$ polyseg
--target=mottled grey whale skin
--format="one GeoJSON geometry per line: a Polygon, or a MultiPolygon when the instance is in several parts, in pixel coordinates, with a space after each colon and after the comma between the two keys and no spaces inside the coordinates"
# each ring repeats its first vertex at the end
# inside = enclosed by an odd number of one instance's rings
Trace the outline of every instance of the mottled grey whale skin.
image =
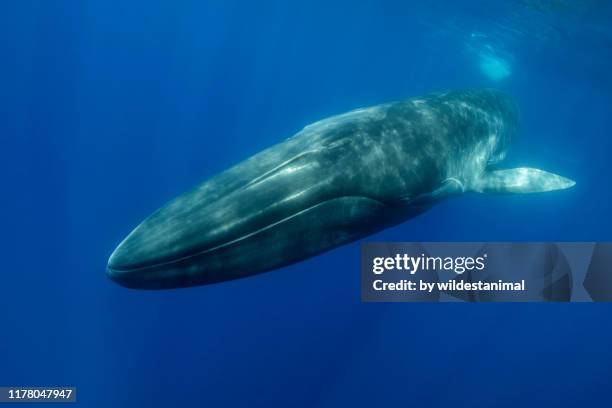
{"type": "Polygon", "coordinates": [[[246,160],[171,201],[140,224],[122,241],[108,260],[107,273],[111,279],[126,287],[151,289],[182,287],[214,283],[248,276],[281,267],[299,261],[404,221],[424,211],[443,198],[468,191],[503,193],[523,193],[556,190],[573,186],[573,181],[540,170],[527,168],[500,170],[489,167],[502,160],[517,126],[517,108],[509,97],[497,91],[476,89],[440,93],[353,111],[323,120],[308,126],[294,136],[246,160]]]}

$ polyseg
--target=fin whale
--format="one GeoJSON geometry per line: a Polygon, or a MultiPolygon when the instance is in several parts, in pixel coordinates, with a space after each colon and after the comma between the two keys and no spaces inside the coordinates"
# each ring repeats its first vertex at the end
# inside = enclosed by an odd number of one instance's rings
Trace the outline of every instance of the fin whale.
{"type": "Polygon", "coordinates": [[[507,95],[491,89],[473,89],[438,93],[357,110],[331,117],[307,126],[294,136],[251,157],[171,201],[142,222],[121,242],[110,257],[106,270],[108,276],[119,284],[132,288],[155,289],[182,287],[213,283],[244,277],[282,267],[363,237],[416,216],[444,198],[467,192],[494,193],[536,193],[569,188],[575,183],[567,178],[534,168],[499,169],[511,139],[517,130],[518,114],[516,105],[507,95]]]}

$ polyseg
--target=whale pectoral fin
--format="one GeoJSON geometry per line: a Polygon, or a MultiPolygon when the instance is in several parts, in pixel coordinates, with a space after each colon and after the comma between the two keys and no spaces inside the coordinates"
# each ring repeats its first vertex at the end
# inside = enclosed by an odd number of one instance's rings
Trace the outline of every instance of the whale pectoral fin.
{"type": "Polygon", "coordinates": [[[519,168],[489,171],[485,172],[476,184],[473,189],[478,192],[489,193],[531,193],[544,192],[565,189],[569,188],[575,185],[574,181],[564,177],[538,169],[522,167],[519,168]]]}

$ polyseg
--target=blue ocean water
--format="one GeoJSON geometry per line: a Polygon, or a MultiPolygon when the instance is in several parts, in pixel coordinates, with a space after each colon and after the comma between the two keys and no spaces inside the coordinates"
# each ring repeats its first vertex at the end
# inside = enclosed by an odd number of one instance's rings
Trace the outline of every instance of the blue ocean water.
{"type": "Polygon", "coordinates": [[[87,407],[250,406],[547,406],[606,405],[609,398],[612,334],[608,304],[361,304],[358,242],[278,271],[212,286],[156,292],[127,290],[105,278],[107,258],[121,239],[139,222],[166,201],[241,160],[289,136],[315,120],[356,108],[441,90],[470,87],[496,87],[513,95],[521,109],[521,130],[511,149],[508,166],[531,165],[576,179],[574,189],[541,195],[507,196],[468,195],[442,203],[418,218],[368,238],[372,241],[582,241],[611,240],[611,186],[612,5],[605,1],[329,1],[289,2],[118,0],[19,0],[0,4],[0,171],[2,183],[0,315],[0,385],[77,385],[79,404],[87,407]]]}

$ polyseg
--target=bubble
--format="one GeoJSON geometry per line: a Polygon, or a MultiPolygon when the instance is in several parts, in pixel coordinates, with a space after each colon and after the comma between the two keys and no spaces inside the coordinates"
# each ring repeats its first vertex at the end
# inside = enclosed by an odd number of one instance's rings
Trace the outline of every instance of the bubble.
{"type": "Polygon", "coordinates": [[[507,77],[511,74],[511,68],[509,63],[505,60],[495,55],[489,54],[480,54],[480,60],[479,65],[482,72],[490,79],[495,81],[499,81],[507,77]]]}

